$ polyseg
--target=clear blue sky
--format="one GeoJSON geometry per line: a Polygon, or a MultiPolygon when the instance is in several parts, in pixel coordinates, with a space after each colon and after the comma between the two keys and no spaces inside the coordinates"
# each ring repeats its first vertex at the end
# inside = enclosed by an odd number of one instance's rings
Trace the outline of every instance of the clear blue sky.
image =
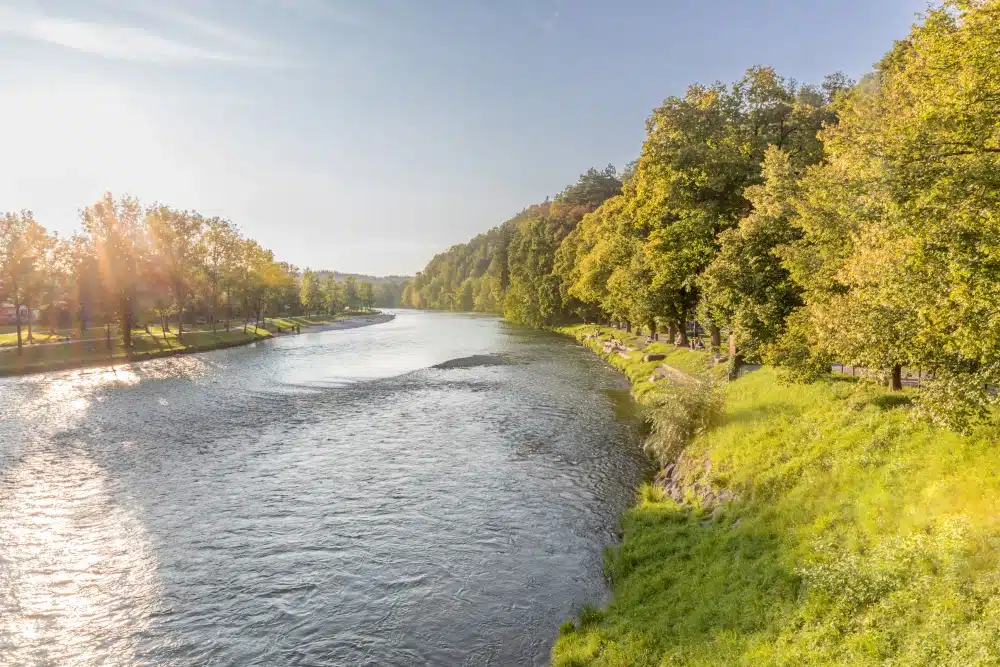
{"type": "Polygon", "coordinates": [[[283,259],[304,266],[383,274],[416,272],[437,251],[497,224],[525,206],[561,190],[589,166],[624,165],[638,154],[649,110],[693,82],[733,81],[751,64],[771,64],[787,77],[818,83],[826,73],[841,70],[856,78],[902,37],[927,2],[915,0],[356,0],[0,0],[0,211],[30,208],[44,225],[65,233],[77,228],[77,211],[107,190],[230,218],[283,259]]]}

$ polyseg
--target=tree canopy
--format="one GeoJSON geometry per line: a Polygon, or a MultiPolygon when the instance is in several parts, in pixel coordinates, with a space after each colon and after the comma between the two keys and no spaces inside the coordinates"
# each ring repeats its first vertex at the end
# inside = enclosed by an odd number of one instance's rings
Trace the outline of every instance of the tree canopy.
{"type": "Polygon", "coordinates": [[[573,320],[611,321],[675,334],[681,343],[697,321],[718,347],[723,331],[729,334],[741,358],[780,365],[789,379],[806,380],[828,372],[831,360],[859,367],[899,388],[902,367],[930,369],[935,380],[919,397],[923,411],[933,419],[959,427],[986,413],[1000,384],[1000,341],[988,333],[1000,326],[1000,76],[1000,0],[948,0],[927,14],[858,84],[836,72],[817,85],[800,84],[765,66],[750,67],[736,83],[692,84],[682,96],[669,97],[649,115],[641,153],[621,177],[613,168],[589,170],[554,199],[533,205],[492,230],[435,257],[404,294],[404,303],[417,307],[501,312],[512,321],[543,327],[573,320]]]}

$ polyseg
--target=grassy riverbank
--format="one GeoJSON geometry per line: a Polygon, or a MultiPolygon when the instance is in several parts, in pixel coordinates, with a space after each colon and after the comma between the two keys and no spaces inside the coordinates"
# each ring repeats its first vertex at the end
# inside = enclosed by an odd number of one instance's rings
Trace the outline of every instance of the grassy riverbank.
{"type": "MultiPolygon", "coordinates": [[[[643,490],[638,504],[623,519],[623,542],[605,555],[613,596],[606,610],[589,609],[562,627],[552,662],[561,667],[585,665],[1000,665],[1000,457],[995,426],[964,436],[928,426],[913,416],[908,395],[858,387],[848,379],[831,379],[808,386],[783,386],[767,367],[722,387],[721,409],[708,429],[692,439],[674,471],[643,490]],[[666,476],[672,479],[672,499],[663,488],[666,476]]],[[[642,386],[645,370],[629,359],[608,359],[626,371],[648,402],[655,389],[642,386]]],[[[581,338],[589,329],[566,331],[581,338]]],[[[682,351],[676,362],[698,353],[682,351]]]]}
{"type": "MultiPolygon", "coordinates": [[[[202,328],[187,330],[179,337],[175,329],[165,332],[158,326],[133,331],[133,355],[128,358],[119,337],[112,335],[109,349],[103,328],[86,330],[83,340],[76,338],[63,343],[25,345],[20,355],[9,345],[0,346],[0,360],[0,376],[18,375],[39,372],[131,362],[245,345],[294,331],[297,325],[302,331],[312,327],[327,326],[370,315],[372,313],[353,313],[334,316],[267,318],[262,327],[247,326],[245,333],[242,324],[227,331],[221,326],[215,331],[202,328]]],[[[79,333],[66,331],[54,336],[46,334],[45,339],[59,340],[79,333]]]]}

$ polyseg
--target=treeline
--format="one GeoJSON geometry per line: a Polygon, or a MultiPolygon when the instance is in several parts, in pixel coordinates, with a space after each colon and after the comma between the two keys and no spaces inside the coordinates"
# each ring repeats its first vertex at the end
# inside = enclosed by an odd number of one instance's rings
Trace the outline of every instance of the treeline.
{"type": "MultiPolygon", "coordinates": [[[[329,273],[318,273],[276,260],[273,253],[242,233],[231,221],[157,204],[145,207],[132,197],[113,198],[110,194],[81,212],[82,230],[67,239],[46,230],[29,211],[0,214],[0,300],[12,304],[19,351],[32,337],[32,326],[75,329],[81,339],[89,326],[115,327],[126,351],[132,349],[132,331],[155,322],[166,333],[175,322],[178,335],[198,322],[210,328],[257,325],[270,315],[334,314],[349,309],[369,309],[378,305],[379,296],[370,282],[357,282],[351,275],[339,282],[329,273]]],[[[401,286],[391,286],[380,295],[396,304],[401,286]]]]}
{"type": "Polygon", "coordinates": [[[930,369],[935,381],[918,397],[923,411],[937,421],[961,428],[988,412],[1000,380],[1000,96],[1000,0],[950,0],[928,13],[859,83],[835,73],[817,87],[784,79],[770,67],[754,67],[733,85],[692,85],[683,97],[670,97],[650,115],[640,156],[618,180],[614,170],[590,171],[553,201],[534,206],[491,231],[435,257],[404,294],[406,306],[501,312],[511,320],[541,327],[574,320],[609,321],[668,332],[684,344],[689,322],[698,321],[718,347],[725,331],[740,358],[779,365],[790,379],[806,381],[827,373],[833,361],[859,366],[900,390],[902,367],[930,369]],[[582,189],[595,197],[576,197],[582,189]]]}

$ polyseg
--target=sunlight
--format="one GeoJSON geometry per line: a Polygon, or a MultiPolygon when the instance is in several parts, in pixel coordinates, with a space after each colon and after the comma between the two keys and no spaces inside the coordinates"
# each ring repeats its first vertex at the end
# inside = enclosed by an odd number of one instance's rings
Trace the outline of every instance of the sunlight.
{"type": "Polygon", "coordinates": [[[134,662],[136,636],[150,623],[148,614],[129,616],[108,612],[123,607],[150,608],[159,598],[156,559],[141,521],[117,504],[106,486],[106,472],[83,455],[72,456],[33,455],[21,461],[0,488],[0,547],[7,565],[0,580],[0,632],[10,639],[5,654],[12,664],[34,664],[40,661],[63,665],[128,665],[134,662]]]}

